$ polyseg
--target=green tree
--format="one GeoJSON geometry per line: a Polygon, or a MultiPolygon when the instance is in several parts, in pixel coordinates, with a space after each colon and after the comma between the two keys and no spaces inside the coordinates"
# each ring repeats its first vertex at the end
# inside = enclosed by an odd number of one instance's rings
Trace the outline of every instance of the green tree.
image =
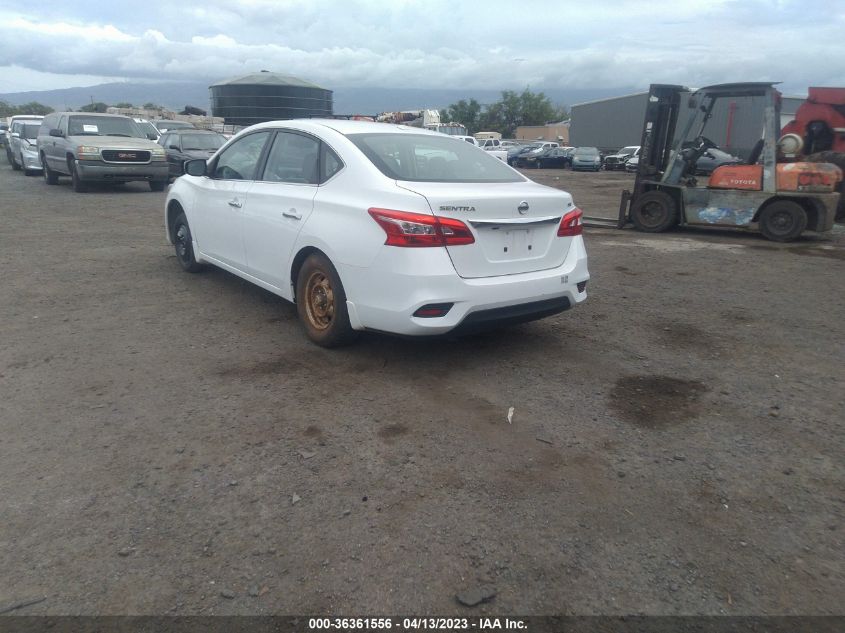
{"type": "Polygon", "coordinates": [[[144,110],[145,109],[150,110],[158,110],[163,109],[158,105],[152,102],[148,102],[143,105],[144,110]]]}
{"type": "Polygon", "coordinates": [[[94,102],[96,103],[87,104],[81,107],[80,107],[79,111],[84,112],[88,112],[105,113],[108,107],[108,105],[102,102],[94,102]]]}
{"type": "Polygon", "coordinates": [[[482,107],[477,100],[471,98],[469,101],[461,100],[456,103],[449,106],[448,109],[441,111],[441,120],[444,122],[454,122],[463,124],[467,129],[469,134],[473,134],[480,131],[480,119],[482,107]]]}
{"type": "Polygon", "coordinates": [[[12,105],[5,101],[0,100],[0,117],[8,117],[16,114],[16,107],[12,105]]]}
{"type": "Polygon", "coordinates": [[[132,104],[128,102],[119,102],[113,107],[126,109],[130,108],[134,108],[133,104],[132,104]]]}
{"type": "Polygon", "coordinates": [[[542,125],[549,122],[559,121],[567,118],[566,107],[554,105],[543,92],[534,93],[527,88],[520,93],[508,90],[502,91],[500,100],[483,107],[474,99],[458,101],[442,112],[447,120],[459,122],[465,125],[471,134],[480,131],[497,131],[507,138],[513,137],[517,127],[524,125],[542,125]]]}
{"type": "Polygon", "coordinates": [[[16,114],[26,114],[43,116],[53,112],[53,108],[34,101],[21,105],[16,108],[16,114]]]}

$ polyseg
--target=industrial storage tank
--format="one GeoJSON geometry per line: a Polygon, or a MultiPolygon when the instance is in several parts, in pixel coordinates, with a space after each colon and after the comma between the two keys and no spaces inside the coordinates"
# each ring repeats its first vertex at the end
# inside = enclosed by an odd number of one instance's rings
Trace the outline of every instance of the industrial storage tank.
{"type": "Polygon", "coordinates": [[[274,120],[314,117],[331,117],[333,112],[332,91],[295,77],[280,74],[264,70],[259,72],[214,83],[210,86],[212,115],[216,117],[224,117],[226,124],[247,126],[262,122],[274,120]]]}

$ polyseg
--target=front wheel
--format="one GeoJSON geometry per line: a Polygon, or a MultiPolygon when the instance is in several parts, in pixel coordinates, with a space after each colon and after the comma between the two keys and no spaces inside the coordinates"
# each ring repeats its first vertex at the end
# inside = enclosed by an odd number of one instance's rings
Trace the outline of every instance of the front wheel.
{"type": "Polygon", "coordinates": [[[675,200],[668,193],[661,191],[649,191],[639,196],[632,205],[630,213],[631,222],[637,230],[653,233],[665,231],[678,222],[675,200]]]}
{"type": "Polygon", "coordinates": [[[761,213],[759,219],[759,225],[760,231],[767,239],[780,242],[787,242],[795,239],[805,230],[808,220],[806,212],[798,203],[788,200],[778,200],[766,206],[761,213]]]}
{"type": "Polygon", "coordinates": [[[173,238],[177,258],[181,266],[186,272],[195,273],[201,271],[203,266],[196,261],[193,249],[192,236],[186,216],[183,211],[177,217],[174,223],[173,230],[173,238]]]}
{"type": "Polygon", "coordinates": [[[58,182],[58,174],[52,171],[49,166],[43,153],[41,158],[43,166],[43,174],[46,184],[51,185],[56,185],[58,182]]]}
{"type": "Polygon", "coordinates": [[[325,255],[315,252],[308,256],[301,268],[297,277],[296,292],[296,305],[299,318],[309,339],[321,346],[329,348],[351,343],[357,335],[351,326],[347,309],[345,292],[336,269],[325,255]]]}
{"type": "Polygon", "coordinates": [[[75,192],[82,193],[88,190],[87,186],[81,179],[78,172],[77,165],[77,160],[72,160],[70,167],[72,183],[72,187],[75,192]]]}

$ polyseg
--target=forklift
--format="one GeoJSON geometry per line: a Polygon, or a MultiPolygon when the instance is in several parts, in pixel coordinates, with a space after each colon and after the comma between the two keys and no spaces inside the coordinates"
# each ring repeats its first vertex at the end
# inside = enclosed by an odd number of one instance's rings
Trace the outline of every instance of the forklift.
{"type": "Polygon", "coordinates": [[[622,229],[629,220],[638,231],[660,232],[679,225],[734,227],[760,231],[769,240],[792,241],[807,229],[819,232],[832,230],[840,195],[836,187],[843,178],[842,170],[834,164],[818,162],[778,162],[781,95],[770,82],[716,84],[693,92],[682,85],[651,84],[641,141],[641,151],[633,192],[623,190],[617,227],[622,229]],[[696,162],[718,145],[705,136],[716,103],[723,98],[734,102],[755,97],[762,98],[764,105],[760,124],[761,134],[745,163],[718,166],[709,177],[696,176],[696,162]],[[691,112],[680,134],[675,134],[684,99],[691,112]]]}

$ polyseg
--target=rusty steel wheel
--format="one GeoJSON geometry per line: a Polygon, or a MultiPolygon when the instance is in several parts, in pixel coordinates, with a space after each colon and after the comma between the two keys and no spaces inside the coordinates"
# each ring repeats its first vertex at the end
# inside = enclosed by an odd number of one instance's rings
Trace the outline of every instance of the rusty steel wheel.
{"type": "Polygon", "coordinates": [[[325,330],[330,327],[335,314],[335,300],[330,280],[322,270],[315,270],[306,281],[306,288],[304,297],[306,313],[310,325],[319,330],[325,330]]]}
{"type": "Polygon", "coordinates": [[[331,262],[322,253],[316,252],[308,256],[300,269],[297,279],[296,301],[298,314],[306,333],[311,340],[324,347],[334,347],[351,342],[355,337],[355,333],[350,324],[346,304],[346,296],[338,274],[331,262]]]}

